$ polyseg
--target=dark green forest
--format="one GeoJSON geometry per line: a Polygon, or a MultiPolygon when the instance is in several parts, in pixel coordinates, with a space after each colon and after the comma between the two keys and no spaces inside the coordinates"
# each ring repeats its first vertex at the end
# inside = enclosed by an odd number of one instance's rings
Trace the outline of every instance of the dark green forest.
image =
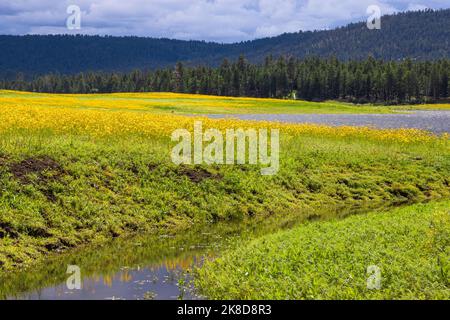
{"type": "Polygon", "coordinates": [[[121,92],[166,92],[195,93],[224,96],[233,96],[291,98],[319,101],[329,99],[343,100],[358,103],[377,102],[390,104],[431,102],[447,98],[449,93],[450,59],[444,59],[433,61],[414,61],[410,59],[399,61],[384,61],[370,57],[365,60],[341,61],[336,58],[312,58],[300,59],[282,56],[278,58],[268,57],[260,64],[251,64],[242,56],[233,63],[225,59],[219,67],[187,66],[180,62],[175,67],[149,71],[136,70],[128,73],[99,73],[93,72],[70,75],[51,74],[37,77],[30,81],[20,77],[13,81],[0,80],[0,88],[52,93],[98,93],[121,92]]]}
{"type": "MultiPolygon", "coordinates": [[[[0,36],[0,78],[13,80],[20,71],[28,79],[34,76],[52,73],[69,74],[94,71],[113,72],[129,72],[135,69],[146,70],[153,70],[172,66],[181,61],[190,66],[205,66],[218,67],[224,59],[235,60],[244,54],[251,63],[261,64],[269,53],[275,57],[288,56],[303,58],[314,56],[324,58],[335,57],[340,60],[364,60],[369,56],[379,59],[396,61],[408,58],[420,61],[450,58],[450,9],[433,11],[431,10],[401,13],[381,17],[381,30],[369,30],[364,22],[351,24],[333,30],[311,31],[284,34],[280,36],[232,44],[211,43],[200,41],[187,41],[134,37],[91,36],[79,35],[50,35],[0,36]]],[[[271,91],[270,95],[280,95],[271,91]]],[[[263,94],[254,92],[253,95],[263,94]]]]}

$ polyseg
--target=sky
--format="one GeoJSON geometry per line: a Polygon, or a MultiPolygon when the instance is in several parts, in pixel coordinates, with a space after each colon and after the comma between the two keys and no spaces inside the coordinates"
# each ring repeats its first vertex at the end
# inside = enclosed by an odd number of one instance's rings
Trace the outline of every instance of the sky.
{"type": "Polygon", "coordinates": [[[450,8],[450,0],[273,0],[0,0],[0,34],[90,34],[123,36],[128,35],[171,38],[186,40],[201,40],[230,43],[278,35],[287,32],[329,29],[352,22],[366,21],[368,16],[367,9],[370,5],[377,5],[383,15],[408,10],[450,8]],[[67,29],[67,20],[74,22],[67,10],[71,4],[80,7],[80,29],[67,29]]]}

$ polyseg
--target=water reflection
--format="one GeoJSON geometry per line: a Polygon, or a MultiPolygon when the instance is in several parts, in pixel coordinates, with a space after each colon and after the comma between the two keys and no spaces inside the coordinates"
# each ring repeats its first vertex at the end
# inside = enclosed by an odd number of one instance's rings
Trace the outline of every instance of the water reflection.
{"type": "Polygon", "coordinates": [[[131,240],[114,241],[107,246],[95,249],[87,249],[71,255],[53,258],[51,262],[34,270],[30,269],[26,272],[21,272],[3,278],[2,290],[3,298],[14,299],[74,299],[78,300],[103,299],[117,300],[122,299],[199,299],[193,292],[193,288],[190,284],[190,270],[195,266],[201,264],[204,258],[214,254],[221,245],[218,239],[225,243],[224,239],[200,233],[197,237],[190,237],[187,233],[181,242],[181,237],[158,237],[152,236],[131,240]],[[67,265],[77,265],[81,268],[82,284],[82,289],[69,290],[65,282],[70,275],[66,273],[67,265]],[[191,244],[203,235],[203,241],[208,241],[210,245],[203,243],[191,244]],[[40,288],[33,290],[27,289],[33,287],[40,288]],[[57,285],[48,285],[53,283],[57,285]]]}
{"type": "Polygon", "coordinates": [[[23,295],[18,295],[13,299],[50,300],[96,300],[100,299],[117,300],[133,299],[136,300],[146,299],[157,300],[162,299],[166,300],[171,299],[199,299],[200,297],[194,294],[193,289],[189,284],[190,278],[187,271],[203,257],[186,257],[185,259],[175,260],[163,264],[144,267],[138,266],[134,268],[126,267],[122,267],[120,271],[113,274],[91,276],[83,279],[81,290],[68,290],[65,283],[55,286],[37,290],[23,295]]]}

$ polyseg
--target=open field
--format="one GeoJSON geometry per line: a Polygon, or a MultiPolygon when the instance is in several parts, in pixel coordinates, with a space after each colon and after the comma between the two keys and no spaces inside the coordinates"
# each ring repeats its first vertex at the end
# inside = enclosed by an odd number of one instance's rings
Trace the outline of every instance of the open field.
{"type": "Polygon", "coordinates": [[[350,217],[340,220],[308,223],[287,231],[278,232],[236,247],[216,260],[207,263],[198,271],[197,283],[208,297],[218,299],[450,299],[450,200],[437,203],[415,205],[382,213],[372,213],[350,217]],[[374,271],[368,270],[372,265],[377,267],[381,275],[379,286],[368,288],[367,283],[369,277],[374,271]]]}
{"type": "MultiPolygon", "coordinates": [[[[0,267],[2,272],[33,265],[51,255],[90,244],[102,244],[113,238],[134,234],[166,232],[176,232],[219,221],[243,221],[277,215],[294,214],[302,221],[343,217],[356,212],[395,205],[450,198],[450,142],[447,135],[437,136],[421,130],[381,130],[351,127],[334,128],[325,126],[193,117],[157,112],[134,112],[154,109],[141,99],[138,103],[101,95],[81,96],[39,95],[24,93],[2,92],[0,102],[0,267]],[[280,128],[280,171],[275,176],[261,176],[260,166],[250,165],[177,166],[169,159],[172,146],[170,135],[176,128],[192,129],[194,120],[202,120],[204,128],[216,128],[222,131],[229,128],[280,128]]],[[[216,106],[202,107],[203,102],[195,100],[195,110],[232,108],[233,102],[222,105],[223,98],[204,98],[208,101],[219,100],[216,106]]]]}

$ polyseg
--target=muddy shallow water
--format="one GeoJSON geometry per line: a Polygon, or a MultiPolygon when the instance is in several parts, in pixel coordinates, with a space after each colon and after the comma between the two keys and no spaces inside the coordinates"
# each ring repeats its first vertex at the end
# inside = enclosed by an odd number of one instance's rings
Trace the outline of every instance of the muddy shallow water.
{"type": "Polygon", "coordinates": [[[413,128],[426,130],[438,134],[447,132],[450,133],[450,111],[414,111],[414,112],[391,114],[245,114],[223,115],[208,115],[208,117],[215,118],[236,118],[244,120],[254,120],[277,121],[291,123],[311,123],[335,126],[366,126],[378,128],[413,128]]]}

